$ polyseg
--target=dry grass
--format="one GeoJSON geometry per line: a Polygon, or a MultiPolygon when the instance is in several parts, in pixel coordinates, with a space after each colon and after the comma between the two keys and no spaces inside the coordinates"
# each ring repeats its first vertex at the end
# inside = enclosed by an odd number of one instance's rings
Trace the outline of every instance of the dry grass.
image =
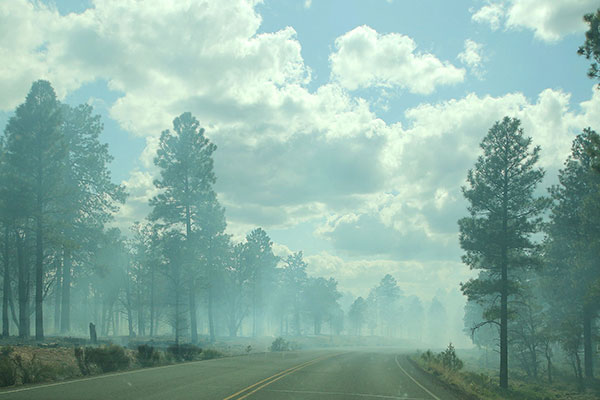
{"type": "Polygon", "coordinates": [[[449,371],[436,362],[426,362],[419,356],[414,356],[413,361],[421,370],[434,376],[443,383],[455,391],[462,394],[464,399],[499,400],[598,400],[600,393],[588,392],[583,393],[576,390],[576,385],[563,382],[558,382],[551,385],[546,382],[528,382],[511,377],[509,390],[504,391],[499,388],[497,376],[491,376],[486,373],[477,373],[470,371],[449,371]]]}

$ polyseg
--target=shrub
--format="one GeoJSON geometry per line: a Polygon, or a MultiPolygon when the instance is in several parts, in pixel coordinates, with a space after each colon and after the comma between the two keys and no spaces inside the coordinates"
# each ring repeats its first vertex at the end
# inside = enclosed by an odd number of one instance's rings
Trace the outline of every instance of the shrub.
{"type": "Polygon", "coordinates": [[[428,364],[435,360],[435,356],[433,352],[430,351],[432,350],[428,350],[422,354],[421,355],[421,359],[428,364]]]}
{"type": "Polygon", "coordinates": [[[12,348],[9,346],[1,348],[3,349],[0,352],[0,387],[9,386],[15,385],[17,380],[17,369],[16,364],[10,356],[12,352],[12,348]]]}
{"type": "Polygon", "coordinates": [[[81,373],[85,376],[90,374],[90,368],[89,363],[87,363],[85,358],[84,349],[81,347],[74,347],[74,355],[81,373]]]}
{"type": "Polygon", "coordinates": [[[52,368],[38,360],[35,354],[29,361],[25,360],[19,355],[15,356],[14,360],[17,367],[20,372],[22,384],[42,382],[51,379],[55,377],[52,368]]]}
{"type": "Polygon", "coordinates": [[[205,349],[202,354],[202,358],[205,359],[213,359],[223,357],[224,355],[223,353],[215,349],[205,349]]]}
{"type": "Polygon", "coordinates": [[[437,369],[443,369],[449,371],[457,371],[463,368],[463,361],[458,358],[455,352],[454,346],[450,343],[445,351],[440,352],[442,353],[435,354],[429,350],[421,354],[421,360],[429,367],[433,366],[438,368],[434,368],[434,375],[437,369]]]}
{"type": "Polygon", "coordinates": [[[0,348],[0,356],[4,356],[8,357],[9,356],[14,352],[14,348],[11,346],[4,346],[0,348]]]}
{"type": "Polygon", "coordinates": [[[96,348],[90,347],[86,348],[86,359],[100,368],[104,372],[110,372],[128,368],[130,361],[123,347],[116,345],[108,345],[110,346],[96,348]]]}
{"type": "Polygon", "coordinates": [[[138,361],[141,365],[145,367],[154,365],[158,363],[160,359],[160,355],[158,351],[154,349],[154,347],[146,344],[142,344],[137,347],[137,352],[136,356],[138,361]]]}
{"type": "Polygon", "coordinates": [[[452,371],[457,371],[463,368],[463,361],[458,358],[455,352],[454,347],[451,342],[448,346],[448,348],[439,354],[439,358],[442,365],[445,369],[452,371]]]}
{"type": "Polygon", "coordinates": [[[171,345],[167,348],[167,352],[173,356],[177,360],[191,361],[197,358],[202,352],[201,348],[192,344],[187,343],[183,344],[176,345],[178,344],[171,345]]]}
{"type": "Polygon", "coordinates": [[[289,343],[284,339],[281,337],[277,337],[272,343],[270,347],[271,352],[272,351],[289,351],[289,343]]]}
{"type": "Polygon", "coordinates": [[[130,362],[129,358],[122,347],[115,345],[110,345],[105,347],[86,347],[85,350],[80,347],[74,348],[74,353],[80,370],[83,375],[89,375],[92,371],[94,366],[98,368],[103,372],[111,372],[127,368],[130,362]]]}

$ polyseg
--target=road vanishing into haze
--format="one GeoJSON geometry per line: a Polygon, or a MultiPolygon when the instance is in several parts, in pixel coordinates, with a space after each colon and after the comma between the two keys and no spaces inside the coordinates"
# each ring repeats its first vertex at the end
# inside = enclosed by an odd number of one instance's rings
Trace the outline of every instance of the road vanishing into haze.
{"type": "Polygon", "coordinates": [[[102,375],[70,381],[17,388],[0,391],[0,400],[53,400],[85,400],[89,399],[132,400],[158,400],[213,399],[227,400],[258,399],[282,400],[291,399],[309,400],[324,399],[359,399],[448,400],[459,400],[436,384],[430,377],[415,369],[402,351],[390,349],[371,349],[349,350],[332,349],[326,350],[258,354],[187,363],[102,375]]]}

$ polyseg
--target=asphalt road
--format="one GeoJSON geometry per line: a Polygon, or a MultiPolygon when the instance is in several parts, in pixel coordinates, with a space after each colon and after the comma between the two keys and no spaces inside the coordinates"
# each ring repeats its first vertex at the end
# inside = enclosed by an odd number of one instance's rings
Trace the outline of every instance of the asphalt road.
{"type": "Polygon", "coordinates": [[[366,349],[345,351],[331,350],[259,354],[180,364],[98,376],[65,382],[25,387],[0,391],[0,400],[26,399],[65,400],[105,399],[118,400],[154,400],[213,399],[231,400],[252,399],[298,399],[302,400],[323,399],[351,399],[458,400],[428,377],[413,368],[403,353],[388,349],[366,349]]]}

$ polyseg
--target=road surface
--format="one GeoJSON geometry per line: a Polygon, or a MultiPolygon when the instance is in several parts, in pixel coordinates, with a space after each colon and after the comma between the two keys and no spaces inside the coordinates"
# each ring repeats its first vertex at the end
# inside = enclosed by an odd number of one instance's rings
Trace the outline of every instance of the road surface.
{"type": "Polygon", "coordinates": [[[389,349],[339,350],[328,350],[259,354],[180,364],[97,376],[71,381],[0,390],[0,400],[28,399],[63,400],[107,399],[114,400],[178,400],[189,399],[254,400],[265,399],[280,400],[291,399],[308,400],[319,399],[380,400],[391,399],[414,400],[459,400],[410,365],[405,354],[389,349]]]}

